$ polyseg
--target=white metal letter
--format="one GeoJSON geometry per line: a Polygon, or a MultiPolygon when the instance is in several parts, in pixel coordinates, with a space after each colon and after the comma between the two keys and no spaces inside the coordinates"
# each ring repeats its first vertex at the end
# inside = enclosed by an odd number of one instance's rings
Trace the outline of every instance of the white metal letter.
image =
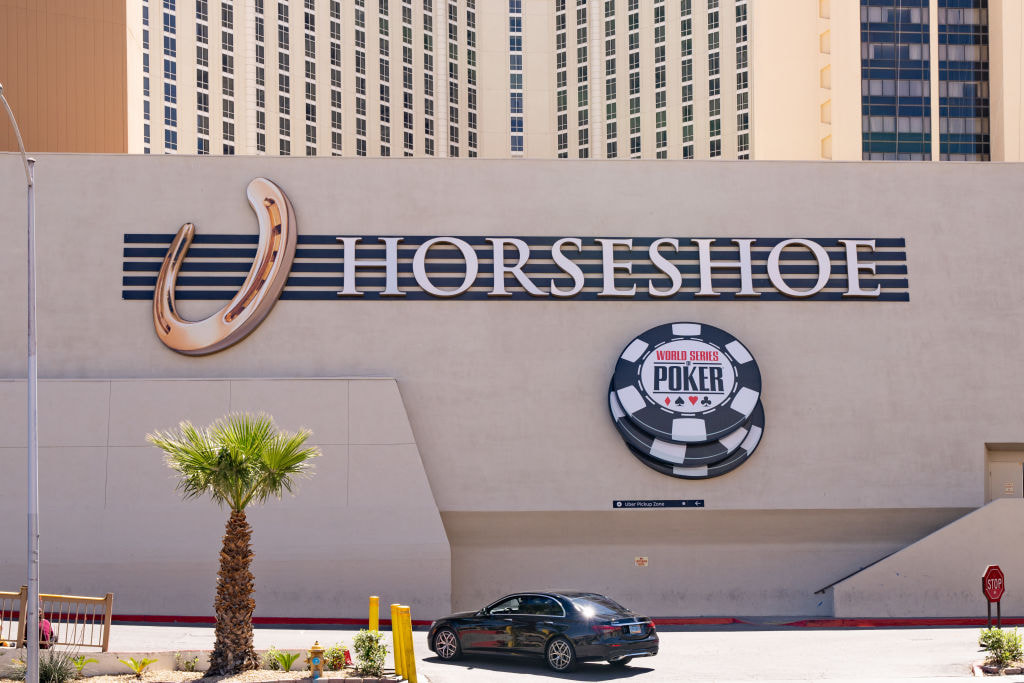
{"type": "Polygon", "coordinates": [[[358,291],[356,284],[356,267],[385,268],[386,277],[385,286],[382,296],[405,296],[405,292],[398,290],[398,258],[397,249],[402,237],[388,237],[380,238],[385,244],[385,256],[383,260],[356,260],[356,247],[361,238],[357,237],[337,237],[337,241],[343,243],[343,290],[337,292],[338,296],[362,296],[363,292],[358,291]]]}
{"type": "Polygon", "coordinates": [[[585,277],[581,268],[567,257],[562,251],[563,244],[573,244],[577,251],[582,251],[582,241],[578,238],[565,238],[557,240],[552,247],[551,254],[554,263],[573,278],[573,287],[567,291],[556,286],[553,279],[550,283],[551,294],[558,297],[573,297],[583,289],[585,282],[585,277]]]}
{"type": "Polygon", "coordinates": [[[876,274],[876,262],[862,263],[858,260],[858,246],[866,246],[873,250],[875,249],[875,240],[838,240],[845,245],[847,268],[848,291],[843,294],[844,297],[880,297],[880,284],[872,290],[863,290],[860,285],[860,271],[876,274]]]}
{"type": "Polygon", "coordinates": [[[667,289],[658,289],[650,279],[648,283],[649,296],[658,297],[670,297],[677,293],[681,286],[682,280],[679,269],[660,254],[659,247],[664,244],[670,245],[678,252],[679,247],[678,240],[673,238],[663,238],[653,241],[649,248],[649,257],[653,264],[662,272],[669,276],[672,285],[667,289]]]}
{"type": "Polygon", "coordinates": [[[754,291],[752,283],[751,248],[754,239],[735,239],[731,240],[739,247],[739,261],[723,261],[711,262],[711,246],[713,239],[695,239],[690,240],[698,245],[699,253],[700,289],[695,296],[720,296],[713,290],[711,268],[739,269],[740,273],[741,286],[737,296],[761,296],[758,292],[754,291]]]}
{"type": "Polygon", "coordinates": [[[486,238],[493,244],[493,289],[487,296],[512,296],[505,288],[505,273],[511,273],[527,292],[533,296],[545,296],[545,292],[541,290],[523,273],[522,268],[528,261],[530,254],[529,246],[523,240],[516,238],[486,238]],[[518,257],[515,266],[505,266],[504,261],[505,244],[512,244],[518,250],[518,257]]]}
{"type": "Polygon", "coordinates": [[[478,260],[475,250],[465,241],[452,237],[437,237],[424,242],[416,251],[413,260],[413,272],[418,285],[425,291],[432,295],[440,297],[449,297],[456,296],[464,292],[474,284],[478,273],[478,260]],[[431,247],[439,243],[445,243],[455,246],[460,250],[465,261],[465,275],[463,283],[457,288],[452,290],[445,290],[435,287],[425,272],[425,262],[427,253],[431,247]]]}
{"type": "Polygon", "coordinates": [[[769,278],[774,287],[787,296],[799,298],[808,297],[817,293],[827,285],[831,272],[831,264],[829,256],[826,250],[814,241],[802,239],[788,239],[780,242],[771,250],[767,263],[767,270],[769,278]],[[818,277],[815,285],[807,290],[795,290],[786,283],[781,273],[779,263],[782,251],[787,247],[795,244],[800,245],[809,249],[815,257],[818,267],[818,277]]]}
{"type": "Polygon", "coordinates": [[[597,296],[633,297],[636,291],[635,283],[627,290],[615,288],[615,270],[622,270],[628,273],[632,273],[632,261],[616,262],[614,258],[614,247],[619,246],[625,246],[632,249],[632,239],[596,239],[602,246],[602,259],[603,289],[597,296]]]}

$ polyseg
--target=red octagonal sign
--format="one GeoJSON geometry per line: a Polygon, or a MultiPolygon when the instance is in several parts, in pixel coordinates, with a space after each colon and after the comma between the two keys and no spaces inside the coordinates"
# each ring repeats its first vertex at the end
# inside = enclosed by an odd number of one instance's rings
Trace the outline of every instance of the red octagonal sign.
{"type": "Polygon", "coordinates": [[[983,591],[989,602],[999,602],[1005,591],[1005,578],[1003,573],[998,565],[990,565],[986,569],[982,579],[983,591]]]}

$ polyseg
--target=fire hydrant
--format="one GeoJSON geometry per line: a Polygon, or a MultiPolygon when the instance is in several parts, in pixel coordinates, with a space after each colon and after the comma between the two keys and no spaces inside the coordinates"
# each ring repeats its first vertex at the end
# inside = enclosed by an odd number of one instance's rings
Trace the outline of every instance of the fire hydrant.
{"type": "Polygon", "coordinates": [[[323,657],[324,649],[319,646],[319,642],[316,640],[314,646],[308,651],[308,659],[313,680],[318,679],[323,676],[323,657]]]}

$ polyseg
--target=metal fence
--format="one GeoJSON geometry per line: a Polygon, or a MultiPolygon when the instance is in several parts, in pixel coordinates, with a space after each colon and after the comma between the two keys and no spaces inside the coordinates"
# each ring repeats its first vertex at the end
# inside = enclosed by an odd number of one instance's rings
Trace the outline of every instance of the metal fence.
{"type": "Polygon", "coordinates": [[[12,647],[22,636],[20,620],[20,615],[24,614],[27,603],[27,586],[19,592],[0,592],[0,642],[12,647]]]}
{"type": "MultiPolygon", "coordinates": [[[[49,594],[40,594],[40,619],[47,618],[56,637],[58,646],[97,648],[104,652],[108,651],[112,614],[113,593],[107,593],[105,597],[92,597],[49,594]]],[[[28,587],[23,585],[18,593],[0,592],[0,638],[9,644],[17,643],[19,647],[25,645],[28,593],[28,587]]]]}

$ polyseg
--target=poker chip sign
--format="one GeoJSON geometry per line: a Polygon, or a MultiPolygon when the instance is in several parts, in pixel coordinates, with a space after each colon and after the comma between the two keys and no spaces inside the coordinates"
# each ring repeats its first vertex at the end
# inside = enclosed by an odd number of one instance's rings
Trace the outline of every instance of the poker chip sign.
{"type": "Polygon", "coordinates": [[[764,426],[764,412],[761,402],[761,376],[757,363],[745,345],[724,330],[703,323],[677,322],[655,327],[634,338],[620,354],[613,374],[609,395],[609,408],[617,429],[632,453],[645,464],[661,472],[682,478],[707,478],[731,471],[747,460],[760,441],[764,426]]]}

